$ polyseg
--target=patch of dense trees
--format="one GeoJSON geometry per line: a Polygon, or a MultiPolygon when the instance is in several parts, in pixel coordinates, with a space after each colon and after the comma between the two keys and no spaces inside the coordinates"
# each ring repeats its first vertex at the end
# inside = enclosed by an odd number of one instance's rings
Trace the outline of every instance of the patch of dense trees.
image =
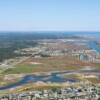
{"type": "Polygon", "coordinates": [[[30,47],[38,45],[37,44],[37,42],[29,41],[14,41],[10,43],[9,41],[9,44],[3,43],[1,47],[0,45],[0,62],[6,59],[12,58],[14,57],[21,56],[19,55],[14,53],[14,51],[20,49],[28,47],[32,46],[30,47]],[[4,47],[4,45],[5,45],[5,46],[4,47]]]}

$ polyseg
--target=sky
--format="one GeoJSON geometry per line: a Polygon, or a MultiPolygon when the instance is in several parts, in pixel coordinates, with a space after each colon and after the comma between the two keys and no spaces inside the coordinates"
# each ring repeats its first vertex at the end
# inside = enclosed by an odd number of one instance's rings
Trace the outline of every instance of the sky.
{"type": "Polygon", "coordinates": [[[100,0],[0,0],[0,31],[100,31],[100,0]]]}

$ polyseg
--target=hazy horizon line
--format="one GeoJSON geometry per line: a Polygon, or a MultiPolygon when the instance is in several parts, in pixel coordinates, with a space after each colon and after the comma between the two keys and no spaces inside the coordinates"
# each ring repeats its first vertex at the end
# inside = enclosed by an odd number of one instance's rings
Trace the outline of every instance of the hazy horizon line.
{"type": "Polygon", "coordinates": [[[12,32],[10,33],[15,32],[23,32],[21,33],[26,32],[24,33],[29,32],[31,32],[29,33],[34,32],[100,32],[100,31],[63,31],[55,30],[51,30],[47,31],[47,30],[40,31],[36,30],[37,31],[0,31],[0,33],[3,32],[3,33],[12,32]]]}

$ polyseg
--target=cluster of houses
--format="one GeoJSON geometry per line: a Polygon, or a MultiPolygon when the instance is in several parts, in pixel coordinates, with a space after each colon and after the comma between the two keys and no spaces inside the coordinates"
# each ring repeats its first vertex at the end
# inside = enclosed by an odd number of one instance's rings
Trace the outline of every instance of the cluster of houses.
{"type": "MultiPolygon", "coordinates": [[[[35,47],[26,48],[19,50],[15,51],[15,53],[19,53],[21,55],[25,55],[27,56],[32,55],[38,57],[36,56],[41,57],[56,56],[71,56],[75,57],[79,60],[89,62],[93,62],[97,61],[97,59],[98,55],[96,51],[89,48],[87,46],[80,43],[81,44],[74,42],[76,41],[72,42],[68,42],[70,41],[64,42],[59,40],[59,41],[54,40],[56,41],[51,42],[53,41],[46,42],[48,41],[42,42],[41,42],[35,47]]],[[[99,58],[98,62],[100,60],[99,58]]]]}
{"type": "Polygon", "coordinates": [[[100,100],[100,86],[90,85],[91,86],[87,86],[83,85],[79,87],[75,87],[71,86],[73,87],[61,88],[54,88],[46,90],[37,90],[25,92],[16,94],[9,94],[1,97],[0,100],[100,100]]]}

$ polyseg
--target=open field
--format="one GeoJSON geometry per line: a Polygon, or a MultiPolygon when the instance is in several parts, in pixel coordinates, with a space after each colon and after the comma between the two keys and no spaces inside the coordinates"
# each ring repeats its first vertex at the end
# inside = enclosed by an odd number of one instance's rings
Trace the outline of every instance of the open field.
{"type": "Polygon", "coordinates": [[[94,63],[96,69],[100,70],[100,63],[94,63]]]}
{"type": "Polygon", "coordinates": [[[65,57],[53,57],[37,58],[32,58],[32,57],[20,63],[15,66],[13,67],[15,68],[10,68],[4,71],[2,74],[13,74],[26,73],[24,74],[28,73],[41,72],[57,71],[70,70],[77,70],[81,69],[85,66],[93,66],[94,68],[95,64],[88,63],[76,60],[74,58],[63,56],[65,57]]]}
{"type": "Polygon", "coordinates": [[[87,80],[95,84],[99,84],[100,83],[100,79],[98,78],[87,78],[87,80]]]}
{"type": "Polygon", "coordinates": [[[81,80],[80,76],[76,74],[71,74],[67,75],[69,74],[65,75],[67,74],[63,75],[62,77],[71,79],[80,80],[81,80]]]}
{"type": "Polygon", "coordinates": [[[15,83],[21,79],[21,77],[19,77],[20,75],[18,77],[18,73],[17,75],[15,74],[11,75],[0,75],[0,87],[3,86],[9,85],[15,83]]]}

